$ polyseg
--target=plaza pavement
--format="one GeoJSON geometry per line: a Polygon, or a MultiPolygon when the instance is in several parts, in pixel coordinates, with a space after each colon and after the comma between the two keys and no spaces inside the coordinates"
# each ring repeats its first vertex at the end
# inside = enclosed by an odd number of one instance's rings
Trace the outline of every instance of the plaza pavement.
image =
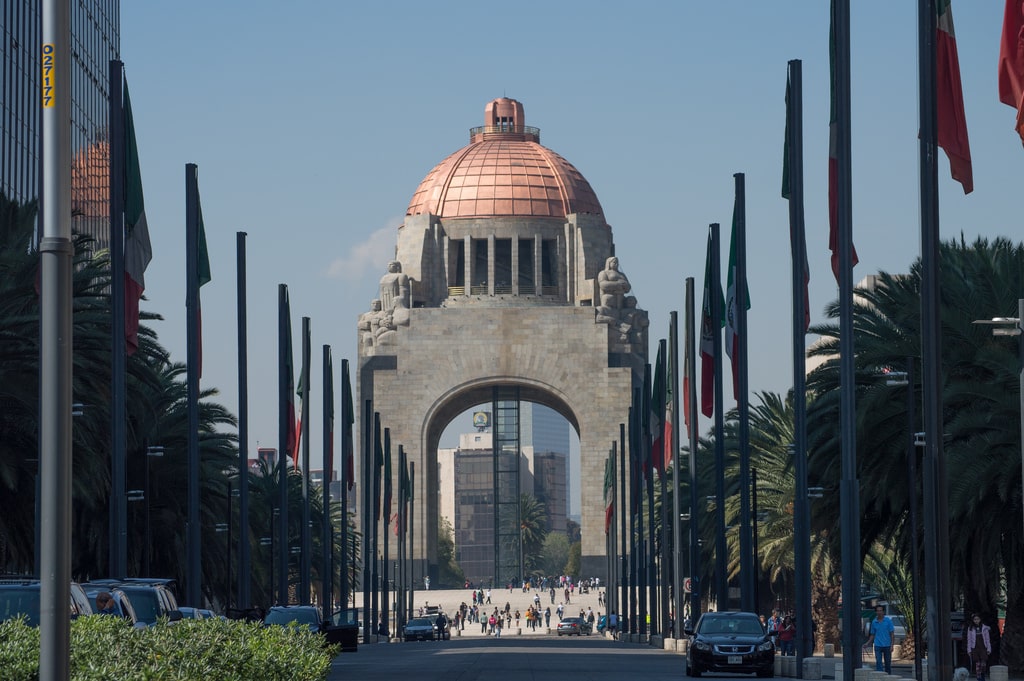
{"type": "MultiPolygon", "coordinates": [[[[502,629],[502,637],[520,635],[524,636],[555,635],[555,628],[558,622],[557,607],[560,602],[564,604],[563,617],[579,616],[581,610],[585,613],[589,607],[593,609],[596,621],[600,614],[607,614],[606,609],[598,604],[598,594],[602,589],[591,589],[589,593],[581,594],[578,589],[571,595],[569,604],[564,603],[564,590],[557,589],[553,604],[548,593],[535,588],[525,593],[521,588],[505,589],[492,589],[490,604],[484,603],[481,613],[481,618],[492,613],[495,608],[503,612],[507,602],[513,615],[518,608],[521,615],[518,632],[514,616],[511,627],[502,629]],[[540,610],[542,614],[547,607],[551,608],[550,632],[543,624],[535,629],[528,628],[525,617],[526,610],[533,605],[535,595],[540,596],[540,610]]],[[[463,602],[472,607],[472,589],[465,588],[445,590],[417,590],[414,595],[414,605],[416,609],[427,606],[439,606],[451,620],[463,602]]],[[[481,632],[481,624],[467,622],[457,634],[452,623],[452,636],[480,637],[488,635],[481,632]]]]}

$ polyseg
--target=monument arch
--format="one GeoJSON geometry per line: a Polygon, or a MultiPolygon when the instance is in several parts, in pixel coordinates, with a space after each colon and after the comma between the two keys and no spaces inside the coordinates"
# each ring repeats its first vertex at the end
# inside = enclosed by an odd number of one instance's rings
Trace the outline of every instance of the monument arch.
{"type": "Polygon", "coordinates": [[[526,125],[522,103],[502,97],[485,105],[485,126],[470,129],[470,144],[448,156],[429,172],[414,193],[398,233],[396,255],[381,279],[380,294],[359,319],[358,401],[371,400],[394,443],[401,444],[416,468],[415,531],[411,547],[415,574],[436,576],[437,510],[437,449],[443,429],[462,411],[480,403],[513,399],[547,405],[567,419],[580,438],[581,474],[577,484],[581,499],[582,569],[586,575],[606,578],[603,487],[604,460],[627,418],[633,390],[641,387],[648,355],[647,315],[631,292],[627,271],[615,255],[611,228],[589,183],[567,160],[540,144],[540,130],[526,125]]]}

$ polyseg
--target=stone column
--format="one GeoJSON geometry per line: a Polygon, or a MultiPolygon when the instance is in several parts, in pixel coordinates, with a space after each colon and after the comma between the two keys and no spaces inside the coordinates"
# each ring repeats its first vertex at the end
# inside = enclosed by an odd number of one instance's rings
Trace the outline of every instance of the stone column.
{"type": "Polygon", "coordinates": [[[513,235],[511,242],[511,267],[512,291],[513,295],[519,295],[519,259],[518,236],[513,235]]]}

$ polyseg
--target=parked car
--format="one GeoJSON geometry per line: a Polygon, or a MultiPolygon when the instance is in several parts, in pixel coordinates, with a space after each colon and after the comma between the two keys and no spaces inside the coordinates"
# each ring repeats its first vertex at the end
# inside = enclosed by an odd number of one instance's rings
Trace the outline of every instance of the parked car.
{"type": "Polygon", "coordinates": [[[408,621],[404,628],[403,637],[406,642],[420,640],[435,640],[435,626],[434,622],[431,618],[423,617],[417,617],[408,621]]]}
{"type": "Polygon", "coordinates": [[[574,635],[581,636],[585,634],[589,636],[592,632],[592,627],[586,619],[581,617],[568,617],[562,619],[558,624],[556,630],[558,636],[567,635],[574,635]]]}
{"type": "Polygon", "coordinates": [[[322,620],[319,608],[312,606],[290,605],[288,606],[274,606],[269,609],[264,619],[264,625],[269,626],[275,625],[286,626],[296,625],[305,628],[314,633],[324,633],[326,628],[322,620]]]}
{"type": "Polygon", "coordinates": [[[903,642],[907,635],[907,623],[905,615],[892,615],[890,617],[893,623],[894,627],[893,643],[896,645],[902,645],[903,642]]]}
{"type": "Polygon", "coordinates": [[[135,625],[153,626],[162,617],[173,623],[181,620],[182,616],[174,595],[168,588],[161,584],[136,581],[128,581],[103,579],[91,581],[85,585],[89,588],[98,588],[109,591],[116,590],[120,592],[119,600],[128,600],[135,615],[135,625]]]}
{"type": "Polygon", "coordinates": [[[743,612],[708,612],[701,616],[695,629],[686,632],[689,638],[686,661],[686,674],[691,677],[698,677],[705,671],[746,673],[755,673],[760,677],[774,677],[775,645],[756,614],[743,612]]]}
{"type": "MultiPolygon", "coordinates": [[[[41,589],[39,580],[28,577],[0,577],[0,622],[24,616],[29,626],[39,626],[41,589]]],[[[91,615],[93,611],[85,592],[78,583],[72,582],[70,586],[69,615],[71,619],[81,616],[91,615]]]]}
{"type": "Polygon", "coordinates": [[[134,609],[126,595],[116,587],[104,586],[97,586],[91,583],[86,583],[83,587],[85,593],[95,613],[99,613],[101,609],[96,601],[100,593],[109,593],[113,600],[115,614],[127,621],[137,628],[144,628],[149,625],[139,621],[134,609]]]}
{"type": "Polygon", "coordinates": [[[343,652],[354,652],[358,650],[358,643],[363,623],[359,619],[359,612],[357,608],[346,608],[334,612],[330,619],[326,635],[329,644],[339,644],[343,652]]]}

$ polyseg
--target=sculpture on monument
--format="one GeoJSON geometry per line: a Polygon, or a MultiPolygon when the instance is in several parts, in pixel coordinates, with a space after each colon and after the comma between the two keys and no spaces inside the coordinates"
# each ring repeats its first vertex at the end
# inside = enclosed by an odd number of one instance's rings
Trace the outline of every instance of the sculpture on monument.
{"type": "Polygon", "coordinates": [[[402,272],[400,261],[394,260],[388,263],[388,272],[381,278],[379,286],[380,297],[371,301],[371,310],[361,315],[358,324],[361,342],[366,345],[389,344],[393,339],[398,326],[407,326],[409,322],[409,313],[411,297],[411,278],[402,272]]]}
{"type": "Polygon", "coordinates": [[[607,324],[615,333],[615,341],[620,345],[643,341],[643,332],[647,325],[647,315],[638,310],[635,297],[626,295],[632,288],[626,275],[619,270],[618,257],[612,256],[606,259],[605,269],[600,272],[597,279],[600,300],[600,304],[596,309],[596,322],[607,324]]]}

